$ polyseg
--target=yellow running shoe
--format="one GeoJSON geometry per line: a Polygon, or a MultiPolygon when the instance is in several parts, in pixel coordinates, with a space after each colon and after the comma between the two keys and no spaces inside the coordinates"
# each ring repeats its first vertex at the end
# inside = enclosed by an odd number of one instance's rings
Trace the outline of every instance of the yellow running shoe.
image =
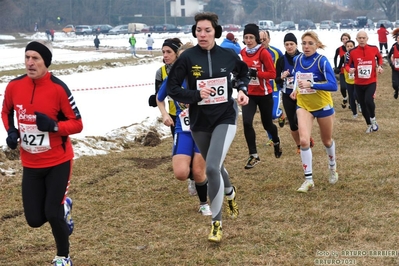
{"type": "Polygon", "coordinates": [[[208,236],[208,240],[212,242],[221,242],[222,236],[222,227],[220,223],[220,221],[214,221],[212,224],[212,226],[210,234],[208,236]]]}
{"type": "Polygon", "coordinates": [[[239,214],[239,211],[238,206],[235,199],[236,199],[236,187],[234,186],[233,185],[234,197],[235,198],[231,199],[227,198],[227,211],[229,216],[234,219],[235,218],[237,218],[239,214]]]}

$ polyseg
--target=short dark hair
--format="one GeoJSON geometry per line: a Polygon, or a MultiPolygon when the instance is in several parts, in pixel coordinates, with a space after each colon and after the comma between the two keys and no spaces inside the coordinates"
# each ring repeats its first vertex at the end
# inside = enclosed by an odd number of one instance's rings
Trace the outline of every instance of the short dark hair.
{"type": "Polygon", "coordinates": [[[194,20],[195,18],[195,24],[197,24],[199,20],[200,21],[205,20],[209,20],[211,23],[213,28],[214,28],[215,30],[218,25],[218,15],[212,12],[201,12],[196,14],[194,20]]]}

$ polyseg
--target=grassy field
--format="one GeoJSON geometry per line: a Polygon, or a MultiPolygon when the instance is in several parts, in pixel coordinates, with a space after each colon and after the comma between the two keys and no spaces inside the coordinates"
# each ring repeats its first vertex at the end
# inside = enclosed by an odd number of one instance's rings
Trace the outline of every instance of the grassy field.
{"type": "MultiPolygon", "coordinates": [[[[394,100],[390,77],[390,69],[385,66],[385,72],[380,76],[375,100],[377,121],[380,127],[378,132],[365,134],[366,126],[363,118],[353,119],[350,111],[340,107],[342,98],[339,92],[333,94],[336,110],[334,137],[337,149],[337,165],[340,179],[334,186],[328,183],[327,156],[319,138],[317,123],[314,123],[313,135],[315,139],[313,153],[315,189],[305,195],[295,192],[304,180],[301,162],[287,125],[279,130],[284,154],[278,160],[274,157],[272,148],[264,145],[267,139],[257,114],[256,121],[258,152],[262,161],[252,170],[243,170],[248,154],[243,134],[241,117],[239,118],[237,134],[228,154],[225,164],[233,183],[238,189],[237,199],[240,209],[240,216],[235,221],[224,215],[222,244],[214,244],[207,241],[211,220],[197,213],[197,198],[188,196],[186,182],[179,182],[173,176],[170,156],[172,142],[171,138],[164,139],[160,145],[155,147],[145,147],[137,143],[131,145],[131,149],[102,156],[82,157],[75,162],[70,195],[74,201],[73,217],[75,222],[75,229],[71,239],[71,256],[75,266],[135,265],[330,265],[334,262],[343,265],[399,265],[398,226],[399,215],[398,204],[398,172],[396,164],[399,158],[398,110],[399,100],[394,100]],[[386,250],[395,250],[394,254],[377,253],[386,250]]],[[[0,265],[49,265],[55,254],[54,241],[48,224],[38,229],[29,228],[24,218],[21,200],[21,171],[17,161],[6,161],[3,154],[3,164],[13,165],[17,168],[16,175],[0,177],[0,265]]]]}

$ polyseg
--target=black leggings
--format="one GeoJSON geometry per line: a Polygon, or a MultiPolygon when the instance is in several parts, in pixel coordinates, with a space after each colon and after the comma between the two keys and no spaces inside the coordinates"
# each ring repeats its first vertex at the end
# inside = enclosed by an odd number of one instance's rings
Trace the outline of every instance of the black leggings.
{"type": "Polygon", "coordinates": [[[296,100],[293,100],[290,96],[290,94],[284,93],[283,94],[282,100],[283,102],[283,106],[287,116],[289,123],[291,132],[292,131],[297,131],[298,129],[298,123],[296,114],[297,104],[296,100]]]}
{"type": "Polygon", "coordinates": [[[273,106],[273,102],[272,93],[264,96],[249,96],[249,100],[248,104],[242,107],[242,114],[245,138],[249,149],[249,154],[253,154],[257,153],[256,142],[256,136],[255,131],[253,127],[253,122],[254,116],[258,106],[259,108],[262,124],[264,128],[272,137],[273,142],[275,143],[279,142],[278,131],[276,125],[273,124],[272,115],[273,106]]]}
{"type": "Polygon", "coordinates": [[[379,43],[380,51],[382,53],[383,49],[384,47],[387,53],[388,51],[388,44],[386,43],[380,43],[382,42],[379,43]]]}
{"type": "Polygon", "coordinates": [[[357,97],[362,109],[362,114],[364,117],[367,124],[367,125],[371,125],[371,121],[370,118],[374,118],[375,116],[375,109],[374,96],[376,89],[376,82],[366,85],[355,85],[355,89],[357,97]]]}
{"type": "Polygon", "coordinates": [[[69,161],[52,167],[44,168],[31,168],[23,167],[22,188],[22,196],[25,215],[28,225],[32,227],[39,227],[48,221],[50,224],[57,247],[57,255],[68,257],[69,253],[69,230],[64,218],[64,202],[66,193],[68,188],[71,171],[72,161],[69,161]]]}

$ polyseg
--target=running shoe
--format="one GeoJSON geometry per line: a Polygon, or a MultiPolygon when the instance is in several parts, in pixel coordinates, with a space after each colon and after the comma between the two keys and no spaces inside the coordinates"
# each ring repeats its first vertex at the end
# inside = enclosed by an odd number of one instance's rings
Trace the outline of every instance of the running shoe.
{"type": "Polygon", "coordinates": [[[353,119],[357,119],[358,118],[358,114],[354,114],[356,115],[353,115],[353,119]]]}
{"type": "Polygon", "coordinates": [[[286,120],[286,116],[283,112],[280,117],[279,116],[278,120],[279,125],[281,128],[284,127],[286,120]]]}
{"type": "Polygon", "coordinates": [[[395,90],[394,94],[394,98],[397,99],[398,99],[398,90],[395,90]]]}
{"type": "Polygon", "coordinates": [[[196,191],[195,181],[190,179],[186,179],[188,180],[188,191],[189,195],[193,196],[197,195],[197,189],[196,191]]]}
{"type": "Polygon", "coordinates": [[[204,216],[208,216],[212,215],[212,214],[209,204],[203,204],[205,205],[200,205],[198,212],[200,213],[204,216]]]}
{"type": "Polygon", "coordinates": [[[343,101],[341,105],[343,109],[345,109],[348,101],[347,102],[347,98],[343,98],[343,101]]]}
{"type": "Polygon", "coordinates": [[[314,188],[314,182],[309,180],[305,180],[305,181],[297,191],[298,192],[303,193],[307,193],[309,191],[314,188]]]}
{"type": "Polygon", "coordinates": [[[330,173],[329,182],[331,184],[335,184],[338,180],[338,174],[335,169],[330,169],[330,173]]]}
{"type": "Polygon", "coordinates": [[[249,169],[253,168],[256,164],[260,163],[260,159],[259,157],[255,157],[252,155],[250,155],[246,163],[245,168],[245,169],[249,169]]]}
{"type": "Polygon", "coordinates": [[[274,142],[274,150],[275,156],[276,158],[280,158],[282,154],[282,149],[280,145],[280,142],[276,142],[275,144],[274,142]]]}
{"type": "Polygon", "coordinates": [[[274,144],[272,139],[269,139],[266,143],[267,146],[273,146],[273,144],[274,144]]]}
{"type": "Polygon", "coordinates": [[[233,186],[234,194],[234,198],[232,199],[227,198],[227,211],[229,216],[234,219],[235,218],[237,218],[239,214],[239,211],[238,206],[236,202],[236,197],[237,195],[236,188],[237,187],[233,186]]]}
{"type": "Polygon", "coordinates": [[[71,235],[73,231],[74,227],[74,223],[72,219],[71,213],[72,209],[72,199],[68,197],[65,199],[64,206],[64,219],[67,224],[69,231],[69,235],[71,235]]]}
{"type": "Polygon", "coordinates": [[[373,119],[371,119],[372,131],[378,131],[379,128],[375,118],[373,119]]]}
{"type": "Polygon", "coordinates": [[[222,238],[222,227],[220,223],[220,221],[214,221],[212,224],[212,226],[210,234],[208,236],[208,240],[212,242],[220,242],[222,238]]]}
{"type": "Polygon", "coordinates": [[[52,264],[53,262],[53,266],[70,266],[74,265],[72,263],[72,261],[69,256],[68,258],[65,257],[61,257],[57,256],[53,259],[52,264]]]}
{"type": "Polygon", "coordinates": [[[372,125],[368,125],[366,131],[366,133],[372,133],[373,132],[373,128],[372,125]]]}

